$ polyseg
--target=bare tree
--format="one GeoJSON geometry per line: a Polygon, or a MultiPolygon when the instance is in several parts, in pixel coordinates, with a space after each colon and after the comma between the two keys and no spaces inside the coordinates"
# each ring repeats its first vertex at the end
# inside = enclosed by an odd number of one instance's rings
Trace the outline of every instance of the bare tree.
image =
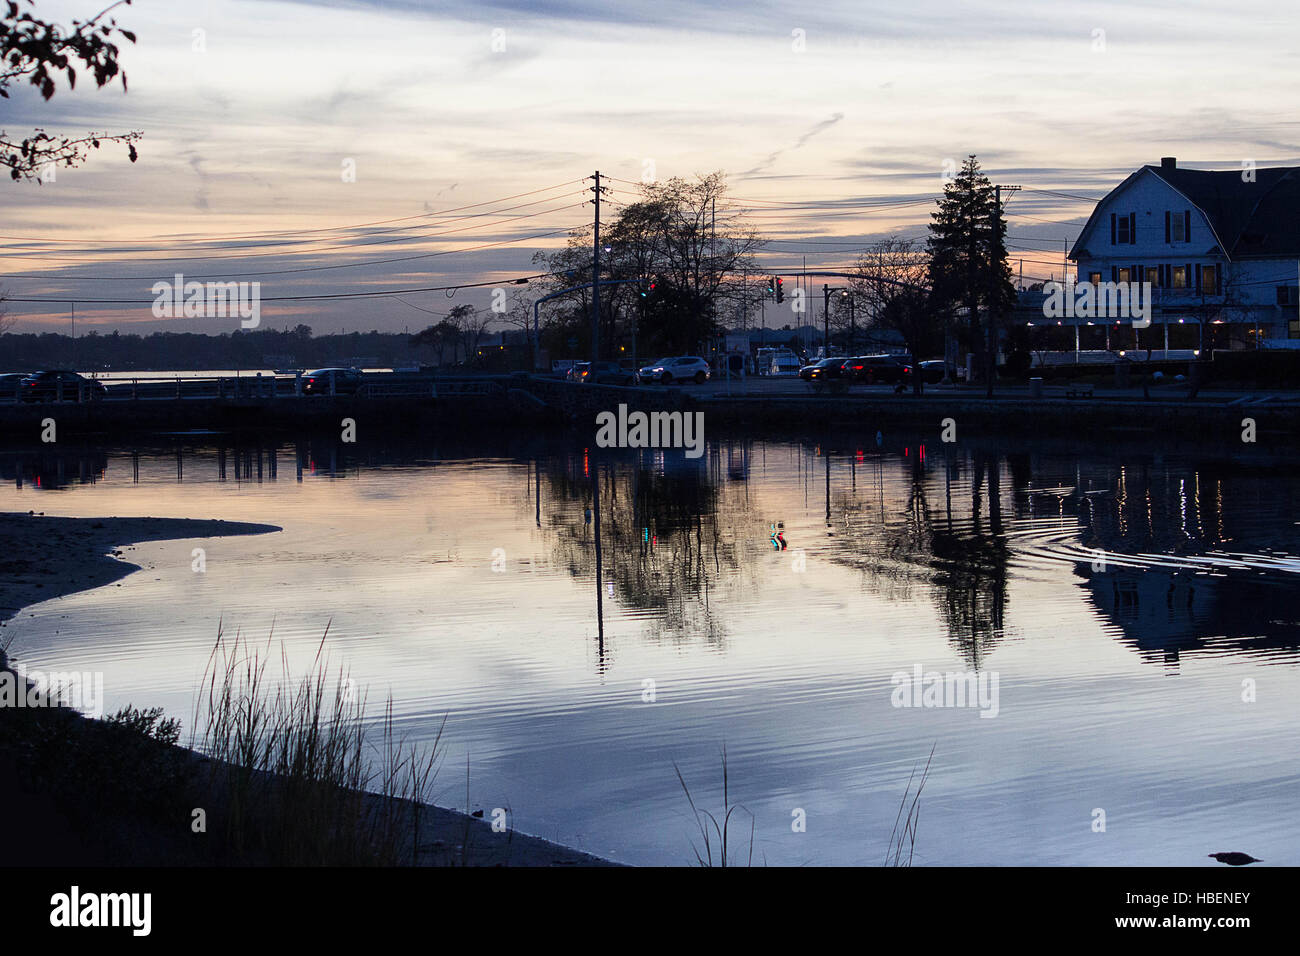
{"type": "Polygon", "coordinates": [[[0,334],[7,332],[17,322],[17,317],[10,314],[6,303],[9,297],[7,291],[2,287],[0,287],[0,334]]]}
{"type": "MultiPolygon", "coordinates": [[[[131,0],[119,0],[86,21],[72,20],[71,30],[43,21],[23,8],[24,0],[4,0],[5,11],[0,23],[0,98],[9,98],[9,86],[25,81],[36,87],[45,101],[51,99],[56,91],[58,78],[66,79],[69,89],[75,88],[78,63],[89,72],[99,89],[120,76],[124,91],[127,77],[118,64],[119,49],[114,39],[118,36],[134,44],[136,35],[119,27],[108,14],[119,5],[130,4],[131,0]]],[[[143,135],[137,131],[119,134],[89,133],[80,137],[62,137],[37,128],[18,142],[0,129],[0,165],[9,167],[11,179],[39,181],[57,166],[72,167],[81,164],[91,151],[108,142],[125,143],[131,163],[137,160],[136,142],[143,135]]],[[[34,0],[26,0],[26,6],[34,6],[34,0]]]]}
{"type": "Polygon", "coordinates": [[[471,362],[479,345],[483,340],[494,316],[490,311],[480,312],[470,303],[464,303],[453,308],[446,319],[459,330],[461,349],[466,363],[471,362]]]}
{"type": "MultiPolygon", "coordinates": [[[[946,312],[934,308],[926,287],[930,264],[925,247],[917,241],[893,236],[878,243],[860,257],[853,271],[857,274],[850,282],[860,313],[863,307],[876,327],[897,331],[916,362],[942,346],[946,312]]],[[[922,392],[923,378],[918,369],[913,376],[913,390],[918,396],[922,392]]]]}

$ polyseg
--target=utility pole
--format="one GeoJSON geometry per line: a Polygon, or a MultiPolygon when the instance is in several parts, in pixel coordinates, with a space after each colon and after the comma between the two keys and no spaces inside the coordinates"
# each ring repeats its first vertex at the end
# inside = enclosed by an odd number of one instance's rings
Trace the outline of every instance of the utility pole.
{"type": "Polygon", "coordinates": [[[600,184],[600,172],[596,170],[594,176],[594,204],[595,210],[593,236],[593,253],[592,298],[593,302],[591,338],[591,360],[594,364],[599,358],[600,288],[600,200],[603,189],[600,184]]]}
{"type": "Polygon", "coordinates": [[[823,285],[824,309],[824,339],[823,358],[829,357],[830,344],[829,327],[829,295],[830,291],[828,283],[823,285]]]}
{"type": "Polygon", "coordinates": [[[995,185],[995,198],[991,228],[991,234],[989,255],[990,277],[990,296],[986,311],[988,324],[987,343],[987,370],[986,397],[992,399],[996,372],[999,312],[998,301],[1001,279],[1001,268],[1003,247],[1002,230],[1002,192],[1004,188],[1011,192],[1019,191],[1019,186],[1005,186],[995,185]]]}
{"type": "Polygon", "coordinates": [[[850,327],[846,352],[850,356],[855,355],[856,332],[855,313],[855,306],[853,294],[850,290],[841,289],[839,300],[841,304],[848,303],[850,319],[850,327]]]}

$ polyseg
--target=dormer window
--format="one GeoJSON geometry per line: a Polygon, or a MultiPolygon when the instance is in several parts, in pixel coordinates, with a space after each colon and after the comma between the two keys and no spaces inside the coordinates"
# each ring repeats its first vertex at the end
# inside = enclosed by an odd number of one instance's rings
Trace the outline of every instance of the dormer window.
{"type": "Polygon", "coordinates": [[[1181,211],[1167,211],[1165,215],[1166,243],[1183,243],[1190,242],[1191,210],[1183,210],[1181,211]]]}
{"type": "Polygon", "coordinates": [[[1122,214],[1111,213],[1111,245],[1124,244],[1136,244],[1136,213],[1122,214]]]}

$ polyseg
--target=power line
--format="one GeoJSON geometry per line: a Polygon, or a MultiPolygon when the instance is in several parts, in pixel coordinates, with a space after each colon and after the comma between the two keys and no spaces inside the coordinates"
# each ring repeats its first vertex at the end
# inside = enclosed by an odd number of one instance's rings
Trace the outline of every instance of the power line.
{"type": "MultiPolygon", "coordinates": [[[[231,239],[253,239],[300,235],[306,233],[349,230],[412,220],[444,216],[448,213],[481,207],[554,190],[583,182],[579,179],[500,198],[448,209],[437,212],[343,226],[322,227],[317,229],[295,230],[285,230],[244,235],[220,234],[205,238],[190,238],[178,237],[173,241],[204,243],[219,242],[231,239]]],[[[125,240],[69,239],[43,239],[7,236],[0,236],[3,240],[28,241],[40,243],[69,242],[89,245],[102,243],[121,244],[158,243],[165,242],[167,237],[155,237],[151,239],[125,240]]]]}
{"type": "MultiPolygon", "coordinates": [[[[388,297],[417,293],[456,291],[463,289],[501,286],[553,276],[556,273],[541,273],[502,281],[486,281],[445,286],[346,293],[261,297],[258,302],[293,301],[388,297]]],[[[5,301],[12,302],[66,304],[117,304],[128,305],[153,304],[156,299],[97,299],[50,296],[46,297],[10,297],[5,301]]]]}
{"type": "MultiPolygon", "coordinates": [[[[270,269],[264,272],[217,272],[196,274],[190,278],[218,278],[246,276],[286,276],[293,273],[306,272],[323,272],[329,269],[350,269],[368,265],[380,265],[384,263],[402,263],[416,259],[431,259],[435,257],[513,242],[523,242],[531,238],[540,238],[569,230],[559,229],[549,233],[544,233],[464,248],[460,250],[449,250],[410,256],[398,256],[388,259],[371,259],[354,263],[343,263],[336,265],[317,265],[295,269],[270,269]]],[[[38,278],[45,281],[130,282],[147,281],[157,275],[147,276],[60,276],[60,274],[6,272],[0,274],[6,278],[38,278]]],[[[267,255],[278,255],[273,252],[262,254],[239,256],[190,256],[179,259],[130,259],[126,263],[147,263],[152,260],[170,264],[176,261],[196,261],[208,259],[260,259],[267,255]]],[[[526,216],[519,216],[501,222],[524,220],[582,206],[586,203],[573,203],[568,206],[558,207],[526,216]]],[[[426,238],[462,233],[478,226],[465,226],[460,229],[449,229],[444,233],[435,233],[426,238]]],[[[329,250],[319,250],[311,252],[286,252],[282,255],[320,255],[329,250]]],[[[500,222],[489,222],[488,226],[500,225],[500,222]]],[[[33,256],[40,260],[46,256],[33,256]]]]}

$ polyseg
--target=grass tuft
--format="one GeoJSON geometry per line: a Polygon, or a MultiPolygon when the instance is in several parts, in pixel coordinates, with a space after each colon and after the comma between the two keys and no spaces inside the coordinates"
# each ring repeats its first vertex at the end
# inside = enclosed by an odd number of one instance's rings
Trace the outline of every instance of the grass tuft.
{"type": "Polygon", "coordinates": [[[196,701],[192,747],[213,758],[211,785],[224,821],[226,841],[237,859],[287,865],[396,865],[417,860],[420,807],[436,774],[442,729],[425,755],[396,730],[391,697],[376,727],[367,719],[365,694],[358,692],[345,667],[333,668],[324,652],[327,626],[309,673],[296,679],[291,675],[286,651],[281,645],[279,681],[267,679],[273,633],[264,647],[253,647],[239,635],[229,641],[220,627],[196,701]]]}
{"type": "Polygon", "coordinates": [[[916,767],[914,766],[900,804],[893,830],[888,844],[884,865],[888,867],[908,867],[912,865],[920,813],[920,798],[927,780],[936,744],[932,748],[918,782],[916,778],[916,767]],[[912,789],[914,780],[917,785],[914,793],[912,789]],[[904,808],[907,812],[904,819],[904,808]]]}
{"type": "Polygon", "coordinates": [[[738,804],[732,805],[729,796],[729,774],[725,745],[721,753],[723,788],[723,818],[720,824],[715,814],[697,806],[680,770],[674,761],[673,766],[689,804],[700,835],[703,849],[692,841],[692,847],[698,866],[711,868],[716,866],[722,868],[733,865],[730,826],[734,812],[741,809],[749,815],[751,823],[748,852],[745,866],[752,866],[754,831],[754,816],[748,809],[738,804]],[[717,854],[716,860],[714,854],[716,848],[717,854]]]}

